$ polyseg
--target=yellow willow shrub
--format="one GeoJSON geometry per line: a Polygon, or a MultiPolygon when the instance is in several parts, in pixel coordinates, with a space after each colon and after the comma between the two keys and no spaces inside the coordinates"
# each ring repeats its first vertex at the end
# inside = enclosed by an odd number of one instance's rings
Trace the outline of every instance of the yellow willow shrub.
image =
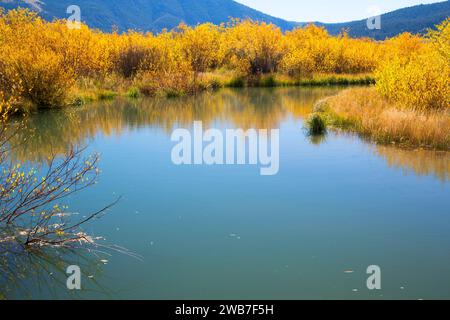
{"type": "Polygon", "coordinates": [[[75,81],[75,75],[71,69],[64,62],[61,56],[56,54],[52,51],[42,48],[32,53],[22,50],[8,50],[4,52],[9,55],[6,59],[7,63],[6,74],[9,82],[20,83],[20,96],[26,101],[38,106],[50,107],[53,106],[60,106],[65,103],[67,93],[73,85],[75,81]]]}
{"type": "MultiPolygon", "coordinates": [[[[0,139],[3,131],[3,125],[7,120],[10,113],[13,107],[12,99],[14,99],[11,97],[9,98],[5,96],[4,92],[0,91],[0,139]]],[[[0,141],[0,145],[1,147],[1,143],[0,141]]]]}
{"type": "Polygon", "coordinates": [[[394,59],[399,59],[405,61],[409,60],[412,56],[422,50],[425,44],[424,39],[416,35],[413,35],[409,33],[403,33],[393,38],[386,40],[383,44],[382,48],[383,52],[380,56],[382,61],[379,62],[381,66],[387,61],[394,59]]]}
{"type": "Polygon", "coordinates": [[[50,46],[51,40],[48,36],[47,24],[34,13],[27,11],[21,10],[19,11],[11,11],[7,14],[0,14],[0,32],[2,36],[0,40],[0,77],[3,91],[11,91],[12,85],[16,86],[17,92],[23,102],[41,106],[55,106],[64,104],[67,93],[74,83],[75,75],[72,66],[66,63],[62,54],[50,46]]]}
{"type": "Polygon", "coordinates": [[[310,77],[316,69],[315,57],[311,55],[311,51],[307,44],[306,29],[298,28],[291,32],[287,32],[285,38],[286,36],[287,51],[283,58],[281,63],[281,67],[282,71],[288,74],[293,77],[303,77],[305,76],[310,77]]]}
{"type": "Polygon", "coordinates": [[[337,37],[333,37],[329,35],[325,28],[312,25],[308,25],[303,28],[298,28],[290,32],[286,32],[286,41],[288,46],[288,50],[283,60],[282,65],[282,70],[292,76],[306,76],[316,73],[362,73],[374,71],[379,57],[379,44],[372,40],[368,39],[353,39],[348,37],[345,33],[337,37]]]}
{"type": "MultiPolygon", "coordinates": [[[[5,62],[1,59],[2,55],[0,52],[0,92],[3,98],[8,97],[13,97],[13,93],[16,93],[18,88],[20,85],[20,83],[15,83],[10,81],[10,78],[7,72],[8,68],[8,67],[5,62]]],[[[0,44],[0,49],[1,51],[2,47],[0,44]]]]}
{"type": "Polygon", "coordinates": [[[33,32],[32,36],[39,40],[43,46],[61,56],[64,64],[70,67],[75,73],[78,78],[88,77],[101,77],[111,70],[112,66],[111,56],[113,52],[113,48],[110,34],[104,34],[99,31],[91,29],[86,24],[81,24],[79,29],[75,28],[68,28],[66,20],[55,20],[52,22],[44,22],[39,18],[32,24],[33,32]]]}
{"type": "Polygon", "coordinates": [[[263,73],[269,73],[276,72],[282,60],[286,50],[283,34],[279,28],[271,24],[254,22],[250,20],[241,21],[235,20],[226,30],[224,36],[224,43],[226,55],[230,65],[232,67],[247,75],[255,75],[263,73]]]}
{"type": "Polygon", "coordinates": [[[422,53],[412,58],[409,62],[405,63],[398,59],[389,62],[376,72],[378,91],[386,97],[395,102],[401,107],[420,110],[421,109],[437,109],[450,107],[450,88],[448,79],[450,79],[450,66],[439,56],[433,51],[427,50],[427,52],[422,53]]]}
{"type": "MultiPolygon", "coordinates": [[[[318,27],[314,25],[308,25],[303,28],[298,28],[286,34],[290,47],[290,51],[298,51],[303,52],[303,56],[307,55],[309,58],[306,63],[312,72],[326,72],[327,70],[325,63],[330,52],[330,48],[327,42],[330,36],[324,27],[318,27]]],[[[301,61],[297,62],[301,64],[301,61]]]]}
{"type": "Polygon", "coordinates": [[[445,49],[449,42],[448,34],[449,34],[450,25],[448,20],[439,26],[437,31],[431,33],[430,38],[426,44],[420,44],[419,47],[408,47],[409,54],[405,54],[404,50],[397,51],[397,56],[379,67],[376,73],[378,91],[384,96],[393,101],[400,107],[418,110],[450,108],[450,63],[449,54],[445,49]]]}
{"type": "Polygon", "coordinates": [[[290,32],[286,32],[286,40],[288,47],[287,53],[284,58],[282,64],[284,71],[293,76],[309,75],[315,72],[328,72],[326,61],[331,59],[329,57],[331,53],[330,47],[327,42],[330,37],[325,28],[312,25],[308,25],[303,28],[298,28],[290,32]]]}
{"type": "Polygon", "coordinates": [[[370,39],[350,39],[346,33],[338,37],[330,37],[327,41],[329,48],[329,54],[325,57],[324,66],[320,69],[324,69],[328,72],[333,73],[346,73],[350,74],[363,73],[368,73],[374,71],[377,65],[379,58],[379,45],[370,39]]]}
{"type": "Polygon", "coordinates": [[[160,54],[158,55],[147,56],[143,63],[141,70],[137,73],[135,81],[141,92],[146,95],[153,95],[159,92],[166,94],[181,94],[190,92],[194,90],[194,74],[191,63],[186,58],[184,54],[181,42],[177,40],[177,36],[175,32],[164,32],[153,38],[155,47],[160,54]]]}
{"type": "Polygon", "coordinates": [[[130,31],[126,34],[119,35],[114,33],[110,38],[113,49],[112,60],[113,70],[125,78],[130,78],[135,76],[138,72],[143,71],[154,70],[160,67],[163,62],[165,53],[157,38],[150,33],[144,34],[132,31],[130,31]]]}
{"type": "Polygon", "coordinates": [[[312,77],[315,70],[315,64],[313,58],[304,50],[297,50],[293,49],[288,52],[282,61],[281,66],[281,70],[289,75],[289,76],[298,78],[307,77],[312,77]]]}
{"type": "Polygon", "coordinates": [[[181,42],[181,50],[184,56],[189,62],[196,76],[199,72],[204,72],[210,69],[219,67],[222,63],[224,54],[221,45],[222,28],[209,23],[196,26],[194,29],[183,24],[178,27],[178,32],[176,35],[176,40],[181,42]]]}
{"type": "Polygon", "coordinates": [[[112,63],[111,59],[112,51],[110,37],[98,31],[91,30],[88,26],[81,24],[80,29],[69,29],[65,20],[60,20],[50,23],[45,23],[45,43],[47,47],[62,55],[63,62],[73,69],[78,78],[87,77],[103,77],[112,67],[112,63]]]}
{"type": "Polygon", "coordinates": [[[436,30],[431,30],[428,35],[431,41],[431,45],[433,49],[447,61],[450,61],[450,18],[448,18],[443,22],[437,26],[436,30]]]}

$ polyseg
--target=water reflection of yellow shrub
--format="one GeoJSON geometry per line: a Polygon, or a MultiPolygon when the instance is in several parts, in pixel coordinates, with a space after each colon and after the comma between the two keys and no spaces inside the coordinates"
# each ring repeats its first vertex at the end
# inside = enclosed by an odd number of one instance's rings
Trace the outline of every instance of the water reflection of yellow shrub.
{"type": "Polygon", "coordinates": [[[249,89],[224,89],[213,94],[209,93],[172,99],[159,98],[129,99],[119,99],[94,103],[88,106],[43,112],[26,118],[26,128],[15,138],[18,146],[14,152],[16,157],[21,160],[39,160],[46,159],[47,155],[53,153],[64,153],[74,144],[81,144],[100,133],[107,136],[116,134],[120,135],[123,131],[144,126],[157,126],[164,129],[169,134],[176,125],[185,126],[191,126],[194,121],[202,120],[205,126],[211,125],[215,122],[229,123],[237,127],[245,129],[252,128],[278,128],[280,123],[289,116],[300,118],[309,115],[316,100],[333,94],[339,89],[327,88],[296,89],[290,88],[268,89],[249,89]],[[25,143],[17,143],[27,138],[25,143]]]}
{"type": "MultiPolygon", "coordinates": [[[[331,96],[341,89],[333,88],[315,88],[298,90],[294,88],[263,89],[253,89],[225,89],[213,94],[206,93],[193,97],[184,97],[173,99],[141,99],[137,100],[119,99],[97,103],[80,108],[69,108],[41,113],[27,118],[28,131],[21,131],[17,141],[27,140],[14,150],[14,157],[20,160],[45,161],[48,154],[56,152],[62,154],[69,150],[73,144],[83,144],[100,134],[107,136],[120,135],[125,131],[147,126],[154,126],[160,128],[169,135],[176,126],[191,127],[194,121],[202,120],[205,127],[226,124],[241,128],[260,128],[264,129],[279,128],[281,122],[290,117],[297,119],[304,119],[310,115],[316,102],[322,98],[331,96]]],[[[386,146],[377,148],[377,154],[385,158],[391,165],[410,169],[420,174],[435,174],[444,180],[449,174],[448,152],[441,154],[423,150],[413,151],[386,146]]]]}
{"type": "Polygon", "coordinates": [[[404,172],[411,171],[420,176],[434,175],[443,181],[448,181],[450,178],[450,158],[448,152],[438,152],[420,149],[411,150],[398,148],[390,146],[377,146],[375,149],[375,153],[385,159],[390,167],[399,168],[406,171],[404,172]]]}

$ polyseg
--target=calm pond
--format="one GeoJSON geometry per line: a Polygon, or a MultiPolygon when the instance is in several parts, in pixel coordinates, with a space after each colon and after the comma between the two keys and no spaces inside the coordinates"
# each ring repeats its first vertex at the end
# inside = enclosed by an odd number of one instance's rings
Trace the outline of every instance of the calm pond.
{"type": "Polygon", "coordinates": [[[318,100],[338,92],[340,88],[279,88],[275,89],[228,89],[187,98],[108,101],[80,108],[43,112],[31,117],[28,122],[27,141],[15,150],[15,159],[37,163],[44,162],[49,152],[64,153],[74,144],[87,146],[86,153],[99,152],[101,175],[97,185],[66,201],[71,211],[84,216],[123,196],[121,200],[101,218],[84,226],[88,233],[106,238],[106,243],[124,247],[140,257],[110,251],[110,257],[103,254],[52,253],[35,257],[34,263],[20,261],[13,264],[14,256],[1,260],[0,297],[15,298],[34,298],[165,299],[413,299],[450,298],[450,154],[420,150],[404,150],[391,146],[377,146],[352,135],[332,131],[324,138],[310,138],[305,132],[304,121],[318,100]],[[210,166],[175,166],[171,160],[171,152],[176,143],[171,141],[171,133],[178,127],[191,129],[196,120],[203,121],[204,128],[280,129],[280,159],[279,174],[261,177],[258,166],[246,165],[210,166]],[[81,292],[67,292],[64,270],[71,264],[80,264],[84,273],[81,292]],[[380,266],[382,273],[382,290],[368,291],[366,268],[371,265],[380,266]]]}

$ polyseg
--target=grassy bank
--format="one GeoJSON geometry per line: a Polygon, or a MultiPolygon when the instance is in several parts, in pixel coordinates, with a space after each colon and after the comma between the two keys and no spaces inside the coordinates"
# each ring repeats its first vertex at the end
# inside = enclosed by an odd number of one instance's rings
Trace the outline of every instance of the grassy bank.
{"type": "Polygon", "coordinates": [[[369,85],[375,82],[374,77],[369,74],[344,74],[340,75],[336,74],[319,74],[303,78],[295,78],[280,74],[273,74],[250,77],[246,77],[240,76],[231,71],[222,71],[213,73],[207,73],[199,75],[195,84],[191,84],[188,89],[162,88],[152,88],[151,84],[142,80],[134,81],[127,81],[122,79],[108,80],[103,82],[81,81],[72,89],[67,100],[68,104],[77,105],[82,105],[96,101],[113,99],[118,96],[133,98],[137,98],[149,96],[173,97],[215,90],[222,88],[257,87],[279,87],[302,86],[334,86],[369,85]]]}
{"type": "Polygon", "coordinates": [[[371,73],[348,74],[326,73],[315,73],[308,76],[301,76],[295,77],[280,73],[275,73],[250,76],[243,76],[231,71],[219,71],[212,73],[205,73],[203,76],[204,86],[209,87],[278,87],[301,86],[327,86],[366,85],[375,84],[375,76],[371,73]]]}
{"type": "Polygon", "coordinates": [[[373,75],[363,73],[365,74],[315,74],[309,77],[299,78],[294,78],[284,75],[277,75],[273,76],[271,75],[263,77],[260,80],[256,85],[260,87],[281,86],[340,86],[363,85],[375,84],[375,79],[373,75]]]}
{"type": "Polygon", "coordinates": [[[450,112],[449,108],[434,110],[423,110],[405,109],[383,98],[374,88],[355,88],[346,90],[335,96],[319,102],[315,108],[315,112],[330,126],[354,132],[373,141],[384,144],[393,144],[404,147],[421,148],[427,148],[439,150],[450,150],[450,112]]]}

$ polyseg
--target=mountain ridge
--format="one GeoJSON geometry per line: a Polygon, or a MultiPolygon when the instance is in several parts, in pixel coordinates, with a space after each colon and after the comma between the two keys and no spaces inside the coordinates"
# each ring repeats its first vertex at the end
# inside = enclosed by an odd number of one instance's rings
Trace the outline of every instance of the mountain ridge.
{"type": "Polygon", "coordinates": [[[385,13],[381,15],[381,30],[368,30],[367,25],[367,19],[363,19],[355,21],[340,23],[331,23],[325,24],[320,22],[316,22],[317,25],[326,27],[329,32],[334,35],[340,33],[342,29],[348,29],[349,36],[358,37],[363,37],[367,36],[379,40],[392,37],[404,32],[409,32],[415,34],[424,34],[429,29],[440,23],[450,16],[450,1],[443,1],[431,4],[424,4],[408,7],[385,13]]]}
{"type": "MultiPolygon", "coordinates": [[[[291,22],[262,13],[232,0],[127,0],[77,0],[77,5],[81,8],[82,20],[92,27],[111,32],[113,25],[122,31],[132,29],[143,31],[159,32],[164,28],[171,29],[184,22],[190,25],[207,22],[218,24],[229,21],[230,18],[249,18],[260,21],[270,22],[285,30],[291,29],[298,24],[291,22]]],[[[66,8],[74,2],[71,0],[43,0],[39,2],[42,9],[41,15],[48,20],[67,17],[66,8]]],[[[19,6],[33,8],[27,1],[13,0],[0,0],[0,5],[10,10],[19,6]]]]}
{"type": "MultiPolygon", "coordinates": [[[[82,11],[82,20],[92,27],[105,31],[111,31],[114,25],[121,31],[131,30],[159,32],[163,29],[172,29],[182,22],[191,25],[208,22],[216,24],[227,22],[231,18],[251,19],[275,24],[285,31],[311,22],[293,22],[274,17],[251,8],[232,0],[93,0],[76,0],[82,11]]],[[[386,13],[381,16],[382,26],[381,30],[369,30],[366,23],[367,19],[341,23],[330,23],[312,22],[320,26],[324,26],[332,34],[337,34],[346,29],[349,35],[355,37],[370,37],[379,40],[394,36],[405,31],[413,33],[422,33],[450,16],[450,1],[444,1],[436,3],[409,7],[386,13]]],[[[73,4],[73,0],[0,0],[0,6],[9,9],[20,7],[27,7],[39,11],[45,19],[64,18],[68,17],[66,10],[69,5],[73,4]]]]}

